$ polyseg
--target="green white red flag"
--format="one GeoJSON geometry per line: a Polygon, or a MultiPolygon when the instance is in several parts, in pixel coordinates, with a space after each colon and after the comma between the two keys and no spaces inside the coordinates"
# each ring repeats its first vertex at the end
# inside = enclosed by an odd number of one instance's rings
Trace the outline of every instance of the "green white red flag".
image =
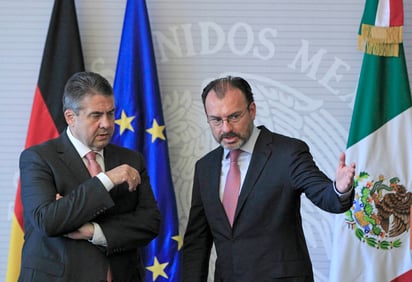
{"type": "Polygon", "coordinates": [[[347,147],[347,163],[356,162],[357,168],[355,179],[355,197],[353,207],[344,214],[337,216],[334,234],[330,278],[331,282],[354,281],[370,281],[401,282],[412,281],[412,256],[410,250],[410,213],[412,201],[412,101],[402,40],[403,18],[403,0],[366,0],[365,8],[359,32],[359,47],[365,52],[358,84],[347,147]]]}

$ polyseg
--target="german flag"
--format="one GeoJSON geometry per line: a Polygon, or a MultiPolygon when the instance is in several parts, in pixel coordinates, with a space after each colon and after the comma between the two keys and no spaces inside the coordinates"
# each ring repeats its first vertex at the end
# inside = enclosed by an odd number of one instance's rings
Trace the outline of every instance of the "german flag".
{"type": "MultiPolygon", "coordinates": [[[[62,105],[62,98],[65,84],[69,77],[76,72],[84,70],[84,65],[79,30],[74,0],[55,0],[48,31],[41,64],[38,81],[35,89],[35,93],[25,146],[26,148],[43,142],[49,139],[57,137],[67,126],[63,116],[62,105]]],[[[11,282],[17,281],[20,270],[21,254],[24,233],[23,210],[20,194],[20,183],[17,188],[12,225],[6,281],[11,282]]]]}

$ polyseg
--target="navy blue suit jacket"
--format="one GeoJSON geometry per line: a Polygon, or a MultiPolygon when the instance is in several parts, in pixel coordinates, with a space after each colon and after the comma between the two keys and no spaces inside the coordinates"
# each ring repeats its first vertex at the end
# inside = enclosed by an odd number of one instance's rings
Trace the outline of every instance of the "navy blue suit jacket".
{"type": "Polygon", "coordinates": [[[97,177],[91,178],[83,161],[64,132],[60,137],[29,148],[23,151],[20,157],[21,194],[24,212],[24,241],[19,281],[37,281],[41,282],[56,281],[101,281],[106,279],[108,263],[112,270],[114,281],[142,281],[144,274],[139,248],[149,243],[159,233],[160,213],[153,195],[142,154],[110,144],[104,150],[105,169],[109,170],[121,164],[128,164],[138,170],[143,181],[134,192],[129,192],[126,183],[115,187],[108,193],[97,177]],[[99,247],[86,240],[75,240],[67,238],[65,234],[76,230],[85,223],[94,221],[100,225],[108,243],[108,247],[99,247]],[[64,197],[56,201],[56,193],[64,197]]]}
{"type": "Polygon", "coordinates": [[[313,281],[312,267],[302,227],[301,209],[301,196],[303,192],[316,206],[333,213],[341,213],[350,208],[353,198],[343,200],[335,193],[332,181],[318,169],[314,162],[307,145],[302,141],[270,132],[262,126],[261,131],[255,146],[239,198],[232,229],[229,223],[219,197],[219,185],[223,148],[219,147],[206,155],[196,163],[190,212],[183,249],[182,273],[184,282],[207,281],[209,262],[212,244],[215,244],[217,256],[215,267],[215,281],[249,282],[254,281],[290,281],[313,281]]]}

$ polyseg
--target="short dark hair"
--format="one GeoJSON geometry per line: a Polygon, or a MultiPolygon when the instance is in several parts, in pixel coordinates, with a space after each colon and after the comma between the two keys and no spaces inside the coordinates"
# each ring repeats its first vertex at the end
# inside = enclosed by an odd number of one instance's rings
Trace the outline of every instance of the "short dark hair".
{"type": "Polygon", "coordinates": [[[244,79],[240,77],[228,76],[216,79],[208,83],[206,87],[205,86],[201,95],[204,107],[205,105],[206,98],[210,91],[214,89],[214,91],[218,97],[224,97],[226,92],[229,88],[235,88],[240,90],[244,95],[246,99],[248,104],[254,102],[254,99],[251,87],[248,82],[244,79]]]}
{"type": "Polygon", "coordinates": [[[99,95],[108,96],[113,96],[113,89],[109,82],[104,77],[99,74],[92,72],[77,72],[70,77],[65,86],[64,91],[62,102],[63,102],[63,112],[69,109],[73,110],[77,114],[79,113],[81,101],[87,96],[99,95]]]}

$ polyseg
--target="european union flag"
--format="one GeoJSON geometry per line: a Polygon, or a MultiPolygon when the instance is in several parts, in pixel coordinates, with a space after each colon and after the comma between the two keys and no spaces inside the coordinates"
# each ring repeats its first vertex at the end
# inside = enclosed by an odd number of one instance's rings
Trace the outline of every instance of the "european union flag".
{"type": "Polygon", "coordinates": [[[153,191],[162,214],[162,223],[160,235],[144,249],[146,272],[146,281],[179,281],[179,250],[182,245],[182,239],[178,231],[178,221],[176,203],[169,163],[168,149],[155,61],[149,22],[145,0],[128,0],[127,2],[114,85],[116,112],[116,129],[113,139],[113,143],[141,152],[145,157],[153,191]]]}

